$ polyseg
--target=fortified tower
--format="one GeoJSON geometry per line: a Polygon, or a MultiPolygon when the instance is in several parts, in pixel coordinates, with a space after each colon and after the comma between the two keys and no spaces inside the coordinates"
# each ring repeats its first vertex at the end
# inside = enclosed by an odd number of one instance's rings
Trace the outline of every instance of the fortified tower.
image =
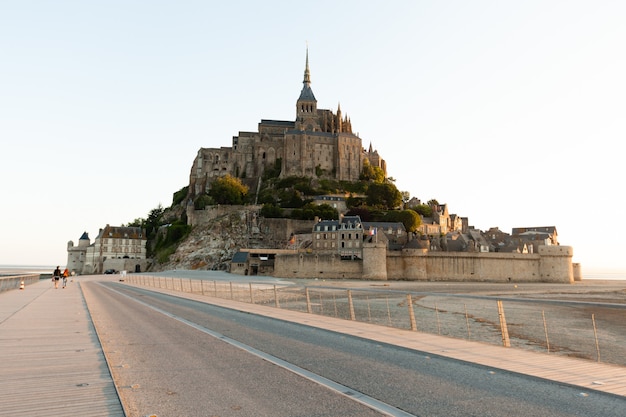
{"type": "Polygon", "coordinates": [[[549,282],[574,283],[574,274],[572,262],[573,252],[573,248],[569,246],[553,245],[541,245],[539,247],[541,280],[544,282],[549,282]]]}
{"type": "Polygon", "coordinates": [[[74,246],[73,241],[69,241],[67,245],[68,256],[67,261],[67,268],[72,272],[79,274],[83,273],[83,268],[85,264],[87,251],[90,244],[90,239],[86,231],[79,237],[78,246],[74,246]]]}

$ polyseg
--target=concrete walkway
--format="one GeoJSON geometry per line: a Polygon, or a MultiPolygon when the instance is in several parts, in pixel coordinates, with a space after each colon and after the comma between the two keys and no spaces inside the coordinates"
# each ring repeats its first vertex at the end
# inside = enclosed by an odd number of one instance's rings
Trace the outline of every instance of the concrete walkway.
{"type": "MultiPolygon", "coordinates": [[[[2,397],[0,404],[0,416],[125,416],[78,282],[70,282],[66,289],[54,289],[50,281],[45,280],[28,286],[23,290],[0,292],[0,390],[2,397]]],[[[168,290],[149,289],[252,313],[303,324],[417,350],[431,354],[479,364],[493,368],[494,372],[510,371],[580,387],[582,394],[595,390],[626,397],[626,367],[496,346],[433,335],[263,306],[168,290]]],[[[115,280],[115,277],[82,277],[77,280],[115,280]]]]}

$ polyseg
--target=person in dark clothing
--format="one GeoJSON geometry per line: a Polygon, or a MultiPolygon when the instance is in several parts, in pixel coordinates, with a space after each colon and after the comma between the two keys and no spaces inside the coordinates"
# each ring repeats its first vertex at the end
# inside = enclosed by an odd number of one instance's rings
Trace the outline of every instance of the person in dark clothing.
{"type": "Polygon", "coordinates": [[[53,277],[54,285],[55,289],[57,289],[59,284],[59,281],[61,277],[61,271],[59,266],[57,266],[53,273],[53,277]]]}

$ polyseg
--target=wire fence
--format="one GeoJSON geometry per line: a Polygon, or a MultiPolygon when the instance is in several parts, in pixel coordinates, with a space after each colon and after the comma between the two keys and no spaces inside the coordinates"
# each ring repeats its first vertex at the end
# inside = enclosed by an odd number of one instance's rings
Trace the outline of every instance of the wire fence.
{"type": "Polygon", "coordinates": [[[545,352],[622,365],[626,364],[626,305],[554,302],[547,300],[499,299],[495,297],[434,293],[407,292],[375,289],[350,289],[344,288],[216,281],[143,275],[130,275],[124,278],[132,284],[197,294],[338,318],[486,343],[545,352]]]}

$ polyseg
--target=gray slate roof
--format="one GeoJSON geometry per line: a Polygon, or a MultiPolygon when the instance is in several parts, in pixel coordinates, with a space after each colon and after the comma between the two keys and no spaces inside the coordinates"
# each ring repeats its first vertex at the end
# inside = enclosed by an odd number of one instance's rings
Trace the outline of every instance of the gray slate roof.
{"type": "Polygon", "coordinates": [[[239,252],[235,253],[231,261],[231,263],[244,263],[247,261],[249,253],[247,252],[239,252]]]}

